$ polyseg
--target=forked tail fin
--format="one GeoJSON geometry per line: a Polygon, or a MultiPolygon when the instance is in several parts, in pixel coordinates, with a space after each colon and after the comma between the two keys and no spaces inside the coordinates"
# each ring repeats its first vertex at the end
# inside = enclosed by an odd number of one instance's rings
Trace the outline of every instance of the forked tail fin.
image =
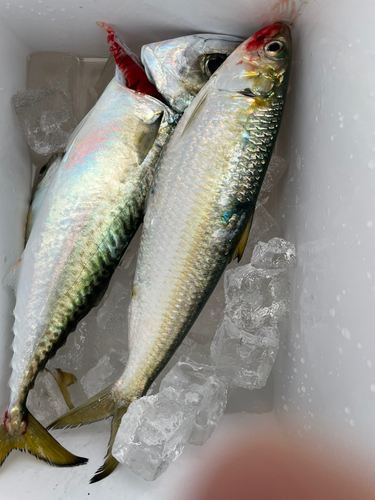
{"type": "Polygon", "coordinates": [[[113,386],[110,386],[89,399],[83,404],[75,408],[58,418],[47,427],[48,430],[53,429],[72,428],[77,427],[106,419],[113,416],[117,408],[117,403],[114,395],[113,386]]]}
{"type": "Polygon", "coordinates": [[[111,434],[106,455],[104,464],[99,468],[90,483],[96,482],[110,475],[117,466],[118,462],[112,455],[112,449],[115,439],[122,417],[126,412],[131,400],[125,402],[116,400],[114,387],[110,386],[91,398],[84,404],[70,411],[50,424],[49,429],[56,429],[76,427],[108,418],[113,417],[111,429],[111,434]]]}
{"type": "Polygon", "coordinates": [[[96,471],[95,475],[91,478],[90,482],[91,484],[99,481],[107,477],[114,471],[117,466],[119,462],[113,457],[112,452],[113,445],[121,422],[122,416],[127,412],[128,405],[117,410],[114,415],[111,426],[111,432],[110,439],[108,444],[107,453],[103,465],[96,471]]]}
{"type": "Polygon", "coordinates": [[[10,452],[14,449],[28,452],[38,458],[54,466],[63,467],[68,467],[82,465],[89,461],[85,458],[75,456],[67,450],[55,439],[47,431],[28,411],[24,418],[25,430],[23,433],[12,435],[8,432],[7,425],[7,413],[5,414],[4,421],[0,426],[0,465],[2,464],[10,452]]]}

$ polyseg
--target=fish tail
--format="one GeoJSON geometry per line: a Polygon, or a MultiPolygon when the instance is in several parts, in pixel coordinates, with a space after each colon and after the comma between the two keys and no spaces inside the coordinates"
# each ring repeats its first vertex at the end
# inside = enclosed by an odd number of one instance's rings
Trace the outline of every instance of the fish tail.
{"type": "Polygon", "coordinates": [[[56,429],[76,427],[112,417],[111,432],[110,438],[104,463],[96,472],[90,482],[91,484],[99,481],[111,474],[118,465],[118,461],[113,457],[112,452],[113,445],[121,422],[122,417],[126,412],[129,405],[134,398],[129,397],[127,400],[116,398],[116,386],[109,386],[82,405],[70,411],[50,424],[49,429],[56,429]]]}
{"type": "Polygon", "coordinates": [[[4,420],[0,427],[0,466],[4,462],[6,458],[13,449],[17,449],[29,453],[53,466],[64,467],[76,466],[85,464],[89,460],[74,455],[64,448],[57,440],[53,438],[43,426],[26,410],[22,419],[22,432],[10,432],[11,426],[8,412],[5,413],[4,420]]]}
{"type": "Polygon", "coordinates": [[[88,424],[108,418],[114,415],[117,408],[118,404],[115,398],[114,386],[110,386],[89,399],[83,404],[73,409],[60,417],[50,424],[46,429],[52,429],[73,428],[88,424]]]}
{"type": "Polygon", "coordinates": [[[127,412],[128,405],[120,408],[114,414],[111,426],[111,432],[110,439],[108,444],[107,453],[103,464],[96,472],[94,476],[90,479],[90,484],[95,483],[107,477],[114,471],[117,466],[119,462],[113,457],[112,452],[113,445],[121,422],[122,416],[127,412]]]}

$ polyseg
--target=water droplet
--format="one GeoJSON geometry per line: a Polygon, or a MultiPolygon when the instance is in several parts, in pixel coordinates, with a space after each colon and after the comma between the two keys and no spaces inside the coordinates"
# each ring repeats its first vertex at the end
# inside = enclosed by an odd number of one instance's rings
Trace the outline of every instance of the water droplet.
{"type": "Polygon", "coordinates": [[[371,391],[375,393],[375,384],[371,384],[370,389],[371,391]]]}
{"type": "Polygon", "coordinates": [[[371,271],[367,271],[367,278],[371,280],[372,276],[370,272],[371,271]]]}
{"type": "Polygon", "coordinates": [[[334,137],[335,136],[331,135],[330,139],[333,143],[334,139],[334,137]]]}
{"type": "Polygon", "coordinates": [[[371,220],[370,219],[367,223],[367,227],[371,228],[373,225],[373,221],[371,220]]]}
{"type": "Polygon", "coordinates": [[[305,360],[302,356],[301,360],[300,360],[303,365],[305,362],[305,360]]]}
{"type": "Polygon", "coordinates": [[[341,332],[344,338],[347,338],[345,339],[350,340],[351,335],[349,330],[346,328],[342,328],[341,332]]]}
{"type": "Polygon", "coordinates": [[[362,349],[362,347],[361,343],[357,343],[357,347],[358,349],[362,349]]]}
{"type": "Polygon", "coordinates": [[[368,164],[368,169],[369,167],[372,171],[375,167],[375,163],[374,159],[371,159],[368,164]]]}
{"type": "Polygon", "coordinates": [[[335,315],[335,309],[331,308],[329,311],[330,314],[333,318],[335,315]]]}
{"type": "Polygon", "coordinates": [[[341,355],[343,351],[341,347],[338,347],[338,351],[341,355]]]}
{"type": "Polygon", "coordinates": [[[306,393],[306,387],[304,386],[302,386],[301,389],[303,393],[306,393]]]}
{"type": "Polygon", "coordinates": [[[289,410],[288,406],[286,403],[283,407],[286,412],[290,411],[289,410]]]}
{"type": "Polygon", "coordinates": [[[350,421],[349,419],[349,424],[354,427],[355,426],[355,422],[352,418],[350,421]]]}
{"type": "Polygon", "coordinates": [[[340,302],[341,300],[341,296],[339,295],[338,294],[336,298],[337,302],[340,302]]]}
{"type": "Polygon", "coordinates": [[[367,365],[370,369],[372,366],[372,361],[371,360],[367,360],[367,365]]]}
{"type": "Polygon", "coordinates": [[[359,118],[359,114],[357,113],[353,115],[353,119],[356,120],[360,119],[359,118]]]}
{"type": "Polygon", "coordinates": [[[350,412],[350,410],[347,406],[344,411],[345,411],[346,414],[349,414],[350,412]]]}

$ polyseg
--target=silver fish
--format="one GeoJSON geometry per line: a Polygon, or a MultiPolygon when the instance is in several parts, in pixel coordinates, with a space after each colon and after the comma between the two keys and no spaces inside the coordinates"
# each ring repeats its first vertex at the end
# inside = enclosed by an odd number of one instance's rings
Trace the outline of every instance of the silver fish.
{"type": "Polygon", "coordinates": [[[180,113],[184,112],[204,85],[230,54],[242,43],[243,39],[235,36],[215,34],[197,34],[145,45],[141,49],[141,57],[148,79],[153,82],[159,91],[174,110],[180,113]]]}
{"type": "Polygon", "coordinates": [[[160,160],[149,196],[138,258],[129,318],[129,339],[130,351],[128,363],[123,374],[117,382],[53,423],[52,428],[72,427],[113,416],[111,436],[105,462],[93,478],[92,483],[107,476],[118,464],[110,452],[122,417],[131,402],[145,394],[191,327],[220,278],[227,264],[235,257],[241,257],[249,232],[256,202],[271,156],[281,121],[286,94],[291,56],[291,36],[289,28],[280,22],[259,31],[234,51],[200,92],[179,123],[160,160]]]}
{"type": "MultiPolygon", "coordinates": [[[[112,80],[95,106],[77,128],[62,161],[53,176],[30,234],[23,256],[18,265],[19,279],[17,286],[14,331],[10,402],[0,429],[0,465],[12,449],[26,450],[46,461],[59,466],[79,465],[87,461],[69,453],[42,427],[28,411],[26,405],[27,396],[38,374],[76,326],[105,292],[112,274],[143,218],[145,202],[159,155],[173,130],[179,117],[163,103],[144,92],[158,96],[157,90],[148,80],[136,57],[122,43],[112,29],[104,25],[113,45],[120,81],[112,80]]],[[[12,277],[16,282],[17,274],[14,270],[12,277]]]]}

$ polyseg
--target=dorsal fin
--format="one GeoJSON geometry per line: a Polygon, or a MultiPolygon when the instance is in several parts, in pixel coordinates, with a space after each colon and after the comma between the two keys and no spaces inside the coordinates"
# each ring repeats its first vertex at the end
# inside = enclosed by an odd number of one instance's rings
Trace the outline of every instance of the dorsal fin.
{"type": "Polygon", "coordinates": [[[158,92],[156,88],[148,79],[141,62],[137,56],[132,52],[130,48],[126,46],[115,32],[114,29],[101,22],[97,22],[98,26],[103,28],[108,32],[107,42],[111,45],[110,50],[114,55],[115,60],[117,67],[124,76],[126,87],[140,93],[152,96],[162,100],[161,96],[158,92]]]}
{"type": "Polygon", "coordinates": [[[245,227],[240,240],[233,254],[233,255],[232,259],[233,261],[236,257],[238,262],[240,261],[242,257],[248,240],[249,234],[253,219],[255,208],[254,208],[250,215],[247,223],[245,227]]]}

